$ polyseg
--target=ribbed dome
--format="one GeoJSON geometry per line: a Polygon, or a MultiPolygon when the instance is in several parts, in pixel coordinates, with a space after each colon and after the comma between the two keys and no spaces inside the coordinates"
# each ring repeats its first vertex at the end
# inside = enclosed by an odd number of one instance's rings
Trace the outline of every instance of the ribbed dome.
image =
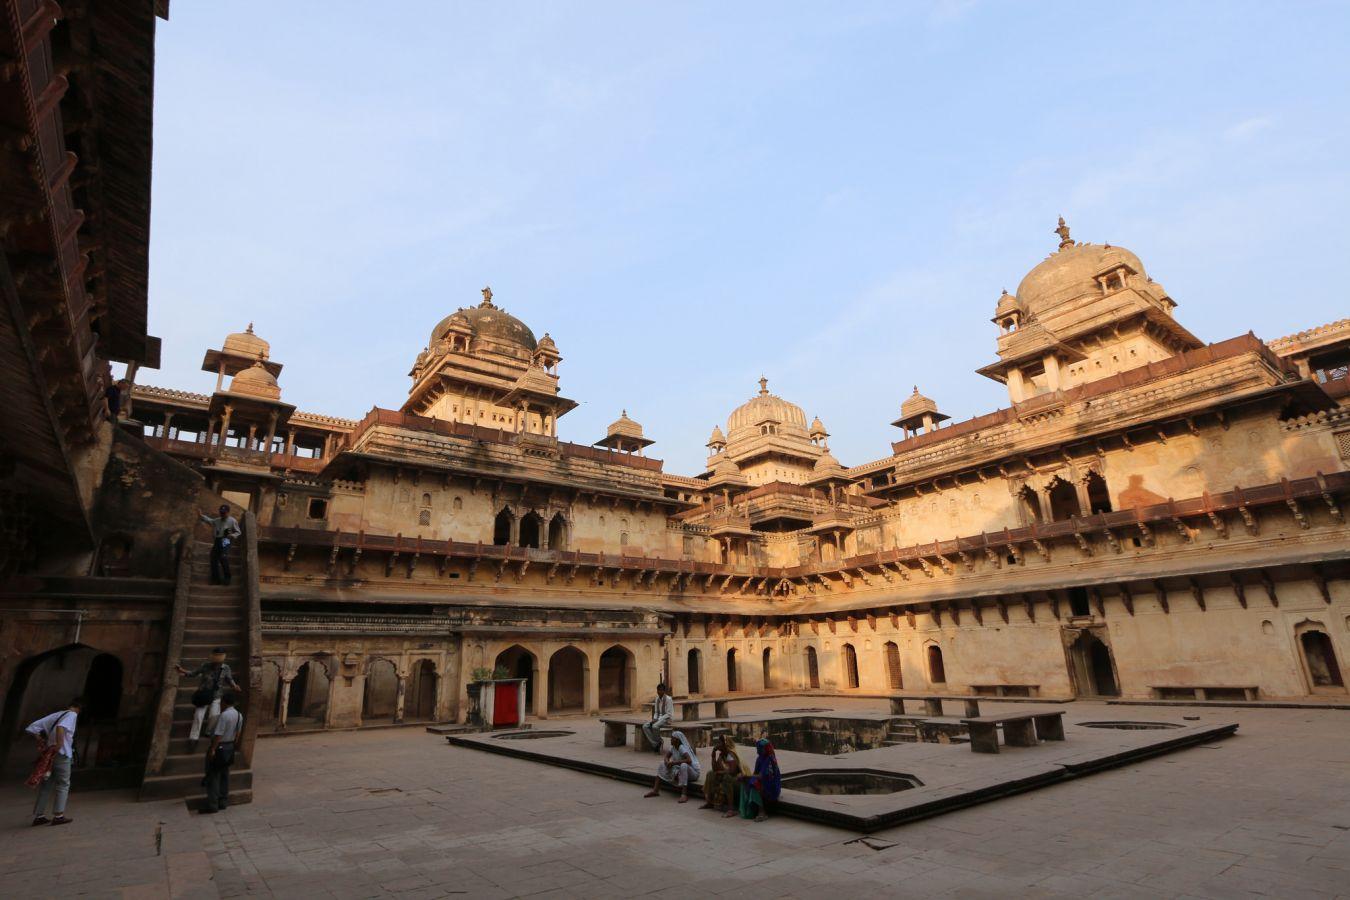
{"type": "Polygon", "coordinates": [[[730,414],[727,422],[729,435],[738,430],[746,428],[756,428],[763,422],[774,422],[790,426],[797,426],[804,432],[807,427],[807,420],[803,409],[767,391],[767,379],[760,378],[761,389],[759,394],[737,408],[730,414]]]}
{"type": "Polygon", "coordinates": [[[1068,245],[1057,251],[1032,269],[1019,284],[1016,295],[1017,304],[1027,316],[1034,317],[1063,302],[1101,292],[1094,276],[1125,263],[1142,277],[1146,274],[1139,258],[1127,249],[1108,245],[1082,243],[1068,245]]]}
{"type": "Polygon", "coordinates": [[[457,319],[467,325],[475,336],[519,347],[533,354],[538,345],[532,331],[522,322],[491,303],[491,295],[488,291],[483,302],[479,307],[458,310],[442,319],[435,327],[431,335],[431,344],[439,341],[448,332],[453,321],[457,319]]]}
{"type": "Polygon", "coordinates": [[[260,362],[255,362],[248,368],[234,375],[228,392],[276,400],[280,398],[281,392],[276,378],[260,362]]]}
{"type": "Polygon", "coordinates": [[[248,356],[263,360],[268,359],[270,351],[270,344],[253,333],[253,324],[249,323],[244,332],[228,334],[222,346],[225,352],[248,356]]]}

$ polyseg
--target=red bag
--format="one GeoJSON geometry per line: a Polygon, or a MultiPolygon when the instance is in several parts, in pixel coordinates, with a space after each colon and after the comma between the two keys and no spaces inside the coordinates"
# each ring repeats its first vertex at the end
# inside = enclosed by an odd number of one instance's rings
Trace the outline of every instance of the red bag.
{"type": "Polygon", "coordinates": [[[50,775],[58,748],[54,743],[44,747],[40,752],[36,760],[32,771],[26,780],[26,785],[32,788],[37,788],[50,775]]]}

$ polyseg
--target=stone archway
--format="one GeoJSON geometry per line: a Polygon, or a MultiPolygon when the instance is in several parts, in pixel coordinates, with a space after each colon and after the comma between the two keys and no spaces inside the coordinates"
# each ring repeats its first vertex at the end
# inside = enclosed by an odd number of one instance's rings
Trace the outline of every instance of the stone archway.
{"type": "Polygon", "coordinates": [[[946,684],[945,663],[941,647],[935,644],[929,644],[925,650],[930,684],[946,684]]]}
{"type": "Polygon", "coordinates": [[[1345,679],[1331,637],[1320,623],[1304,622],[1296,628],[1295,633],[1301,660],[1310,693],[1345,693],[1345,679]]]}
{"type": "Polygon", "coordinates": [[[328,671],[324,665],[316,660],[311,659],[301,664],[291,682],[286,701],[286,723],[289,728],[295,724],[321,727],[326,724],[330,680],[328,671]]]}
{"type": "Polygon", "coordinates": [[[548,671],[548,712],[553,713],[580,713],[586,710],[586,681],[588,662],[584,653],[574,646],[569,645],[556,651],[550,659],[548,671]]]}
{"type": "Polygon", "coordinates": [[[860,687],[860,682],[856,649],[851,643],[844,643],[842,647],[841,660],[844,686],[849,689],[856,689],[860,687]]]}
{"type": "Polygon", "coordinates": [[[395,664],[390,660],[380,657],[369,659],[367,663],[363,695],[362,714],[362,725],[375,721],[394,721],[397,707],[398,675],[395,664]]]}
{"type": "Polygon", "coordinates": [[[520,524],[518,545],[522,547],[537,549],[541,548],[541,543],[545,530],[545,526],[542,518],[537,512],[531,511],[522,517],[520,524]]]}
{"type": "Polygon", "coordinates": [[[557,512],[550,520],[548,526],[548,550],[567,550],[567,522],[562,512],[557,512]]]}
{"type": "MultiPolygon", "coordinates": [[[[22,736],[22,728],[37,718],[65,707],[71,699],[85,692],[96,659],[111,656],[85,644],[71,644],[34,655],[18,665],[7,693],[0,721],[0,762],[13,769],[8,774],[17,776],[20,767],[28,767],[32,761],[25,752],[10,752],[16,736],[22,736]]],[[[92,731],[87,727],[76,729],[77,750],[83,750],[92,731]]],[[[119,705],[121,689],[121,663],[117,660],[118,680],[116,687],[119,705]]],[[[77,766],[87,760],[77,758],[77,766]]]]}
{"type": "Polygon", "coordinates": [[[636,678],[636,658],[632,652],[620,645],[614,645],[604,651],[600,656],[598,677],[599,703],[600,708],[630,708],[633,704],[633,691],[636,678]]]}
{"type": "Polygon", "coordinates": [[[404,708],[404,720],[421,720],[428,721],[434,719],[436,712],[437,686],[438,678],[436,664],[433,660],[424,658],[417,661],[412,668],[406,692],[404,708]]]}
{"type": "Polygon", "coordinates": [[[515,522],[514,513],[508,508],[504,508],[494,517],[493,538],[493,545],[506,546],[511,545],[515,522]]]}
{"type": "Polygon", "coordinates": [[[535,697],[539,663],[536,655],[521,645],[516,644],[500,652],[496,657],[493,666],[494,670],[505,668],[509,678],[526,678],[526,711],[535,711],[535,697]]]}
{"type": "Polygon", "coordinates": [[[1077,489],[1072,482],[1058,476],[1049,483],[1046,493],[1051,521],[1058,521],[1067,520],[1073,517],[1082,515],[1077,489]]]}
{"type": "Polygon", "coordinates": [[[687,692],[692,695],[702,693],[702,663],[701,652],[696,648],[690,648],[687,654],[687,692]]]}
{"type": "Polygon", "coordinates": [[[1121,695],[1111,652],[1106,643],[1091,630],[1083,630],[1068,647],[1071,665],[1071,678],[1076,687],[1077,695],[1083,697],[1108,697],[1121,695]]]}

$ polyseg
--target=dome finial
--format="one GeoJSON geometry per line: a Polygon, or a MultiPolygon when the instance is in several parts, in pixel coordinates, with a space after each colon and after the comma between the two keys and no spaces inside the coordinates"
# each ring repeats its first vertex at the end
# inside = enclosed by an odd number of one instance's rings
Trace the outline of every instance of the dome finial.
{"type": "Polygon", "coordinates": [[[768,394],[767,385],[768,382],[766,377],[762,376],[759,380],[760,390],[759,392],[760,396],[764,396],[768,394]]]}
{"type": "Polygon", "coordinates": [[[481,291],[483,298],[481,306],[484,307],[492,307],[493,305],[492,301],[493,293],[490,286],[485,286],[481,291]]]}
{"type": "Polygon", "coordinates": [[[1066,224],[1063,216],[1058,217],[1058,227],[1053,231],[1061,237],[1059,248],[1061,250],[1074,244],[1070,236],[1070,229],[1066,224]]]}
{"type": "Polygon", "coordinates": [[[249,322],[246,329],[246,334],[253,334],[253,323],[249,322]]]}

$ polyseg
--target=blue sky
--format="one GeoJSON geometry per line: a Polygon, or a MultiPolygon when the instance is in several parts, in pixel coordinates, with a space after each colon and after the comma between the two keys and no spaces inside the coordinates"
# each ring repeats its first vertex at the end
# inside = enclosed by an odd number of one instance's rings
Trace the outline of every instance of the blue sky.
{"type": "Polygon", "coordinates": [[[589,444],[624,407],[643,424],[670,472],[701,472],[708,433],[767,376],[772,390],[824,419],[835,454],[848,466],[886,456],[900,402],[916,383],[957,421],[1007,404],[1004,387],[973,372],[995,358],[994,301],[1056,246],[1055,217],[1065,215],[1076,239],[1129,246],[1179,303],[1178,318],[1205,341],[1251,331],[1267,339],[1350,315],[1345,262],[1350,256],[1350,5],[1329,3],[516,3],[176,2],[158,30],[150,329],[165,339],[162,371],[142,373],[144,382],[209,392],[215,379],[197,370],[204,350],[250,321],[271,344],[286,399],[305,410],[352,417],[403,402],[409,366],[437,321],[491,284],[498,304],[559,344],[563,393],[582,405],[560,421],[561,438],[589,444]]]}

